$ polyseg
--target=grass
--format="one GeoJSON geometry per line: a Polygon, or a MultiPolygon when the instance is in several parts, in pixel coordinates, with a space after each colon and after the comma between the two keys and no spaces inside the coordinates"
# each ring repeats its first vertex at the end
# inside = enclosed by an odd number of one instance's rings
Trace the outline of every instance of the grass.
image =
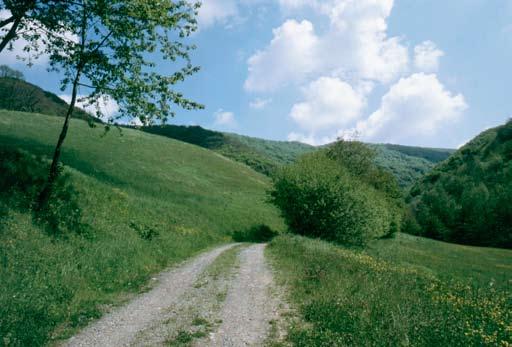
{"type": "Polygon", "coordinates": [[[368,251],[340,247],[327,242],[288,235],[275,237],[267,251],[277,270],[277,279],[289,288],[289,297],[298,310],[302,322],[291,325],[288,336],[289,342],[297,346],[510,346],[512,342],[512,307],[511,276],[512,252],[507,250],[485,249],[447,244],[399,235],[394,239],[376,241],[368,251]],[[460,261],[466,259],[466,264],[451,264],[456,260],[460,261]]]}
{"type": "MultiPolygon", "coordinates": [[[[0,243],[0,341],[9,346],[38,346],[69,336],[90,321],[99,317],[107,308],[128,298],[130,294],[139,292],[152,274],[216,244],[230,241],[233,231],[248,229],[255,225],[265,224],[277,230],[283,230],[283,225],[276,210],[265,202],[267,190],[270,184],[268,179],[244,166],[201,148],[166,138],[124,128],[121,136],[115,129],[104,137],[102,128],[90,129],[84,121],[73,120],[63,152],[63,160],[72,185],[79,193],[79,205],[82,210],[82,222],[88,226],[88,237],[83,237],[72,232],[60,238],[50,236],[34,223],[29,212],[13,210],[0,203],[1,214],[0,243]],[[143,237],[149,231],[153,237],[143,237]]],[[[0,111],[0,147],[7,150],[22,149],[34,154],[50,156],[62,124],[62,118],[16,112],[0,111]]]]}
{"type": "Polygon", "coordinates": [[[201,275],[198,281],[199,282],[213,278],[211,279],[216,280],[221,277],[229,275],[232,270],[238,266],[239,262],[238,256],[242,249],[247,246],[242,244],[233,247],[221,253],[205,270],[201,275]]]}

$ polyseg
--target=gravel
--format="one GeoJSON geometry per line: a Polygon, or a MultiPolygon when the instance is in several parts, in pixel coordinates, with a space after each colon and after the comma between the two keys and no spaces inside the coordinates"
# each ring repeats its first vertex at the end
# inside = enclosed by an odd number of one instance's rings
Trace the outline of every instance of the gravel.
{"type": "Polygon", "coordinates": [[[278,318],[278,303],[275,297],[271,292],[273,286],[272,273],[264,257],[265,244],[257,244],[244,249],[240,254],[240,266],[238,274],[233,280],[229,288],[225,302],[220,314],[222,323],[216,332],[211,333],[206,341],[197,341],[196,346],[221,346],[225,347],[258,346],[264,345],[271,326],[271,322],[278,318]]]}
{"type": "Polygon", "coordinates": [[[113,311],[86,328],[81,332],[67,341],[63,346],[89,346],[114,347],[129,346],[133,344],[136,336],[156,323],[155,322],[162,321],[167,315],[172,306],[178,304],[182,296],[192,288],[197,278],[214,259],[224,251],[234,246],[234,244],[229,244],[215,249],[186,262],[182,265],[161,274],[157,285],[150,291],[139,296],[128,304],[113,311]]]}

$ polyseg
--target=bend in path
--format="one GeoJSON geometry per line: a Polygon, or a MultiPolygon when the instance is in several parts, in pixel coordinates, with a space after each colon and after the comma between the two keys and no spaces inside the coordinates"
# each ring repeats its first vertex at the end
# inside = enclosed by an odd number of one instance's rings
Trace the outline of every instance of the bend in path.
{"type": "Polygon", "coordinates": [[[69,347],[82,346],[89,346],[114,347],[129,346],[139,332],[144,330],[153,323],[161,319],[167,308],[177,303],[186,291],[192,287],[200,273],[219,255],[224,251],[234,246],[234,243],[216,248],[193,259],[180,266],[163,273],[159,277],[159,284],[150,291],[139,296],[128,304],[108,314],[67,341],[64,345],[69,347]]]}

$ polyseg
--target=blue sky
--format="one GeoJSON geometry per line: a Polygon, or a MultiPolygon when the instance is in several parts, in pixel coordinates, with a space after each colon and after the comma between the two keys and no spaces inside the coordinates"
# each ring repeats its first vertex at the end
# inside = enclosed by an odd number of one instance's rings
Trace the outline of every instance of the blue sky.
{"type": "MultiPolygon", "coordinates": [[[[340,137],[358,138],[370,142],[385,142],[436,147],[457,147],[485,129],[505,122],[512,114],[508,85],[512,76],[512,1],[506,0],[269,0],[204,0],[199,19],[200,30],[191,39],[198,47],[191,57],[203,69],[179,87],[188,97],[205,104],[206,109],[199,111],[181,111],[172,124],[197,124],[209,128],[278,140],[297,140],[314,144],[322,144],[340,137]]],[[[13,54],[1,54],[2,62],[23,70],[28,81],[61,95],[58,86],[59,75],[46,73],[44,58],[29,70],[16,62],[13,54]]],[[[161,64],[162,71],[173,71],[173,65],[161,64]]],[[[107,112],[115,112],[115,105],[107,105],[107,112]]]]}

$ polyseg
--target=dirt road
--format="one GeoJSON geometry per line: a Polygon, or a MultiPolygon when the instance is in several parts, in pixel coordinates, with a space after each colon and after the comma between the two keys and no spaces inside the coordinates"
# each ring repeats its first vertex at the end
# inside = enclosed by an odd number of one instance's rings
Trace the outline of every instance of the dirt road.
{"type": "Polygon", "coordinates": [[[160,275],[158,283],[152,290],[139,296],[126,305],[115,310],[94,323],[72,338],[65,342],[63,346],[100,346],[104,347],[139,346],[263,346],[270,331],[271,324],[278,316],[278,300],[271,294],[273,286],[272,274],[264,257],[265,244],[242,246],[230,244],[212,250],[160,275]],[[208,270],[215,266],[215,271],[208,270]]]}

